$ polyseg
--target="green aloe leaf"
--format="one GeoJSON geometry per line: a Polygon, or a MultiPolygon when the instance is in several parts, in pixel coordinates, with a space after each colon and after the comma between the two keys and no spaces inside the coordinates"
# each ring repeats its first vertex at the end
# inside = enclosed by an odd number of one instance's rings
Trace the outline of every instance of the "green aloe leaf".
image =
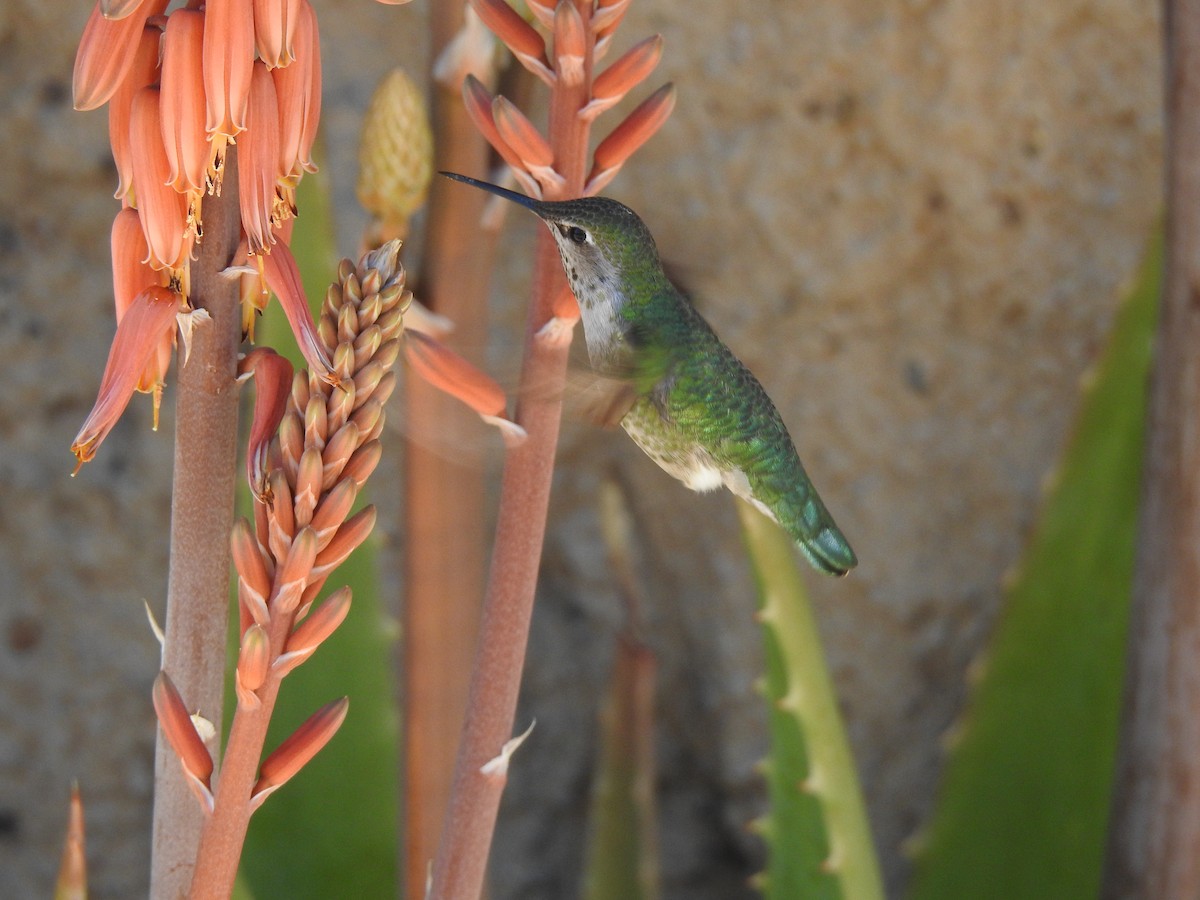
{"type": "Polygon", "coordinates": [[[770,811],[757,825],[769,846],[769,862],[760,884],[769,900],[840,898],[848,900],[883,900],[882,882],[855,768],[792,541],[780,528],[748,504],[738,500],[738,508],[759,592],[759,615],[763,625],[766,655],[765,693],[769,703],[770,752],[764,766],[770,798],[770,811]]]}
{"type": "Polygon", "coordinates": [[[1118,313],[1108,346],[1085,393],[1078,421],[1006,604],[964,722],[959,730],[911,895],[916,900],[1044,897],[1065,900],[1096,897],[1099,891],[1120,709],[1142,452],[1146,391],[1161,267],[1161,240],[1155,239],[1132,292],[1118,313]]]}

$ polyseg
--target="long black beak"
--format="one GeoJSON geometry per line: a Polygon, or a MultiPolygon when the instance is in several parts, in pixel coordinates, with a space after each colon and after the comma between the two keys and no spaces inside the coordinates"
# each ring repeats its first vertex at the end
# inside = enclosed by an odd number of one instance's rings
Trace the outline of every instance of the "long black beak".
{"type": "Polygon", "coordinates": [[[440,171],[439,174],[454,180],[470,185],[514,202],[540,215],[542,202],[525,195],[493,184],[456,173],[447,171],[440,171]]]}

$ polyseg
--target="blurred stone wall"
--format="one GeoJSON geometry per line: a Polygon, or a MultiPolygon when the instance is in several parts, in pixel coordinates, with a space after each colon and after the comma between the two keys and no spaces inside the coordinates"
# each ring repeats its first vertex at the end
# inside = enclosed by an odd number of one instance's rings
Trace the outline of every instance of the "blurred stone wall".
{"type": "MultiPolygon", "coordinates": [[[[1103,343],[1121,284],[1134,270],[1159,210],[1161,121],[1157,6],[1128,0],[903,2],[699,4],[638,0],[619,34],[619,49],[656,30],[667,40],[662,65],[648,86],[674,79],[679,91],[675,115],[609,188],[641,213],[705,314],[772,392],[825,499],[856,546],[862,565],[846,580],[810,579],[892,893],[906,880],[903,845],[928,815],[942,759],[938,739],[963,707],[965,667],[985,643],[1001,599],[1000,577],[1019,557],[1038,508],[1040,481],[1056,460],[1076,408],[1079,378],[1103,343]]],[[[0,896],[47,896],[57,864],[69,782],[78,777],[86,797],[94,897],[137,897],[146,884],[153,735],[149,690],[158,659],[141,601],[162,610],[173,424],[170,394],[156,435],[143,397],[76,480],[67,446],[92,402],[112,331],[107,233],[116,207],[104,112],[73,113],[69,81],[75,45],[89,10],[84,0],[15,0],[0,7],[0,421],[0,896]]],[[[539,724],[514,773],[497,842],[496,897],[559,897],[575,892],[597,703],[622,615],[594,513],[597,484],[609,472],[629,489],[641,539],[637,561],[648,591],[647,636],[661,664],[659,744],[668,897],[739,897],[762,852],[744,826],[763,806],[754,765],[765,749],[764,716],[753,686],[761,661],[751,590],[732,507],[722,495],[693,496],[655,468],[621,435],[572,426],[564,433],[521,715],[539,724]]],[[[353,202],[354,132],[374,81],[393,63],[423,70],[425,4],[390,9],[364,0],[317,0],[325,63],[325,123],[343,253],[353,253],[362,219],[353,202]]],[[[534,223],[514,217],[510,255],[496,290],[498,333],[512,335],[534,223]]]]}

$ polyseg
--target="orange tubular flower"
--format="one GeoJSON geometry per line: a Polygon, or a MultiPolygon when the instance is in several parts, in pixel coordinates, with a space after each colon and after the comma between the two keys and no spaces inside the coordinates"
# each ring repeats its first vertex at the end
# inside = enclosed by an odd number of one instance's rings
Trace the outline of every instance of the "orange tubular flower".
{"type": "Polygon", "coordinates": [[[494,380],[463,358],[435,339],[418,331],[410,329],[405,332],[405,351],[408,364],[426,382],[461,401],[482,417],[499,417],[504,415],[507,403],[504,391],[494,380]]]}
{"type": "Polygon", "coordinates": [[[145,0],[134,12],[118,20],[104,17],[99,1],[95,6],[83,33],[77,53],[73,75],[74,108],[78,110],[88,110],[97,108],[109,100],[116,91],[134,63],[136,56],[135,50],[148,16],[160,14],[167,4],[167,0],[145,0]]]}
{"type": "Polygon", "coordinates": [[[148,365],[154,357],[165,335],[170,337],[175,326],[175,314],[183,307],[180,294],[163,287],[153,286],[142,291],[132,302],[119,323],[102,379],[96,403],[70,447],[80,465],[92,459],[98,447],[122,414],[148,365]]]}
{"type": "Polygon", "coordinates": [[[245,130],[240,140],[237,157],[239,177],[239,197],[242,225],[247,237],[249,253],[254,256],[268,250],[275,240],[272,230],[272,217],[275,207],[277,181],[280,176],[279,115],[275,84],[265,64],[258,60],[253,66],[245,130]]]}
{"type": "Polygon", "coordinates": [[[113,272],[113,284],[116,318],[118,324],[136,296],[147,286],[159,283],[161,275],[147,263],[149,251],[137,209],[123,208],[114,219],[111,234],[111,249],[113,272]]]}
{"type": "Polygon", "coordinates": [[[187,199],[170,186],[170,168],[162,140],[160,89],[147,87],[138,92],[133,101],[130,120],[130,133],[133,169],[133,182],[142,224],[150,250],[150,264],[157,269],[176,269],[182,264],[191,244],[187,237],[187,199]]]}
{"type": "Polygon", "coordinates": [[[243,0],[208,0],[205,7],[205,22],[203,48],[203,80],[207,106],[206,129],[210,136],[234,137],[245,129],[254,53],[254,23],[251,5],[243,0]]]}
{"type": "Polygon", "coordinates": [[[293,368],[289,361],[269,348],[256,348],[246,355],[239,365],[239,375],[243,377],[253,376],[255,380],[255,397],[246,460],[248,483],[252,492],[261,500],[265,497],[267,478],[271,466],[268,459],[271,442],[284,415],[292,384],[293,368]]]}
{"type": "Polygon", "coordinates": [[[277,93],[280,119],[280,165],[283,176],[298,179],[304,171],[315,172],[317,168],[311,157],[321,110],[321,65],[319,39],[315,12],[308,0],[300,0],[297,10],[294,41],[297,49],[295,61],[285,68],[276,68],[272,72],[277,93]]]}
{"type": "Polygon", "coordinates": [[[274,247],[272,252],[261,256],[262,271],[267,284],[279,299],[300,349],[313,372],[326,381],[332,378],[332,365],[314,326],[295,260],[286,244],[280,243],[274,247]]]}
{"type": "Polygon", "coordinates": [[[296,60],[293,44],[298,12],[302,0],[252,0],[255,42],[259,57],[269,68],[286,67],[296,60]]]}
{"type": "Polygon", "coordinates": [[[169,166],[169,184],[177,192],[201,192],[204,188],[212,150],[206,131],[206,106],[203,88],[203,54],[204,14],[196,10],[179,9],[168,18],[163,44],[163,56],[161,82],[161,122],[162,138],[169,166]]]}
{"type": "Polygon", "coordinates": [[[143,28],[140,40],[133,51],[131,65],[109,102],[109,138],[114,161],[118,174],[118,186],[113,196],[126,204],[133,201],[132,156],[130,144],[130,121],[134,97],[141,89],[154,84],[158,79],[159,46],[162,33],[158,27],[148,25],[143,28]]]}

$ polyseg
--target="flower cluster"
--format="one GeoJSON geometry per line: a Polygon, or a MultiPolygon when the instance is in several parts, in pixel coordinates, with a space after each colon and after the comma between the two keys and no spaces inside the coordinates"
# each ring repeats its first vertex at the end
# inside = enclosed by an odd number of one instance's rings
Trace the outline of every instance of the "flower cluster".
{"type": "MultiPolygon", "coordinates": [[[[89,461],[135,390],[154,393],[156,412],[175,341],[174,315],[190,313],[190,264],[196,244],[202,240],[204,198],[220,194],[231,144],[237,145],[238,202],[251,304],[261,309],[274,286],[265,272],[264,257],[289,240],[296,185],[305,171],[315,171],[311,155],[321,106],[321,68],[316,16],[308,0],[208,0],[166,12],[168,0],[98,0],[84,31],[76,59],[73,80],[75,108],[86,111],[108,103],[110,141],[118,175],[116,197],[123,204],[112,229],[113,282],[118,332],[97,404],[71,447],[80,463],[89,461]]],[[[303,349],[314,346],[307,311],[288,309],[303,349]]],[[[303,294],[279,295],[285,305],[303,303],[303,294]]],[[[309,355],[309,363],[326,372],[328,361],[309,355]]]]}
{"type": "MultiPolygon", "coordinates": [[[[553,0],[529,0],[528,7],[534,18],[554,37],[552,45],[503,0],[471,0],[480,18],[510,49],[518,60],[553,90],[557,85],[589,87],[587,101],[575,112],[581,123],[590,124],[599,114],[616,105],[654,70],[662,53],[662,37],[655,35],[643,40],[593,78],[590,66],[606,54],[616,29],[627,10],[630,0],[599,0],[594,6],[553,0]]],[[[550,143],[516,105],[503,97],[494,97],[477,77],[467,76],[463,88],[465,102],[475,124],[533,197],[562,200],[565,181],[550,143]]],[[[661,127],[675,106],[674,86],[668,83],[649,96],[598,144],[592,154],[592,167],[582,188],[585,196],[595,195],[609,183],[627,159],[661,127]]]]}
{"type": "Polygon", "coordinates": [[[370,534],[377,516],[373,505],[351,514],[362,485],[380,460],[385,404],[397,383],[393,368],[400,351],[404,313],[412,299],[398,255],[398,240],[366,254],[357,267],[345,259],[326,297],[316,329],[323,353],[331,362],[335,380],[306,372],[293,374],[289,363],[269,348],[255,349],[242,360],[243,375],[255,379],[256,397],[247,463],[251,488],[259,502],[254,504],[254,525],[242,519],[235,526],[230,544],[237,573],[241,636],[235,678],[237,710],[220,778],[230,783],[213,786],[213,762],[166,673],[159,675],[154,696],[160,722],[194,790],[213,816],[248,814],[313,756],[336,731],[346,713],[346,700],[335,701],[317,712],[259,765],[258,756],[281,680],[316,651],[345,618],[351,602],[350,588],[339,588],[318,605],[313,605],[329,574],[370,534]]]}

